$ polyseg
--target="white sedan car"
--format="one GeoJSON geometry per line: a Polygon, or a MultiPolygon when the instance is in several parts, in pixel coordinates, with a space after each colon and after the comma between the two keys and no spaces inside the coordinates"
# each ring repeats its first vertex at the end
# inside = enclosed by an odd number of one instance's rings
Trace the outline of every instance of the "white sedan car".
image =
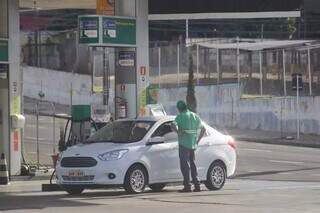
{"type": "MultiPolygon", "coordinates": [[[[85,188],[110,187],[123,187],[129,193],[142,193],[147,185],[154,191],[161,191],[168,183],[181,182],[182,176],[180,171],[178,151],[178,138],[177,134],[171,130],[171,125],[174,120],[173,116],[165,116],[163,117],[153,117],[133,119],[119,120],[109,124],[98,131],[85,142],[81,144],[73,146],[62,152],[58,161],[56,170],[57,182],[66,191],[70,194],[80,194],[85,188]]],[[[206,133],[199,143],[198,149],[196,151],[196,162],[198,169],[199,180],[210,190],[220,190],[224,185],[226,178],[234,174],[236,166],[236,155],[235,144],[233,138],[227,135],[221,133],[204,123],[206,133]]]]}

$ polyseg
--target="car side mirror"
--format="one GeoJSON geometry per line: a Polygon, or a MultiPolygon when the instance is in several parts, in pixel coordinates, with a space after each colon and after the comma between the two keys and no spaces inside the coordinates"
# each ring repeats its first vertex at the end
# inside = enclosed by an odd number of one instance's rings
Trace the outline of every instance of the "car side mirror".
{"type": "Polygon", "coordinates": [[[149,139],[146,145],[149,146],[153,145],[158,144],[164,143],[165,140],[164,137],[162,137],[156,136],[158,137],[153,137],[149,139]]]}

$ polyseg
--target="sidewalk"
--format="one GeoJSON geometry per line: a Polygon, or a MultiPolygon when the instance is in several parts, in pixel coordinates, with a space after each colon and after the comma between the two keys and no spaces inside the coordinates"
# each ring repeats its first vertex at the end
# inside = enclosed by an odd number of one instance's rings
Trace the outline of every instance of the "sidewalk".
{"type": "Polygon", "coordinates": [[[236,140],[241,141],[253,142],[270,144],[287,145],[305,147],[320,148],[320,137],[319,135],[311,134],[301,134],[300,136],[300,140],[296,140],[296,134],[294,133],[283,133],[282,136],[280,132],[266,131],[257,130],[253,130],[245,129],[247,130],[235,129],[229,129],[228,131],[230,135],[234,137],[236,140]]]}
{"type": "Polygon", "coordinates": [[[36,180],[32,179],[32,180],[26,182],[26,180],[22,180],[16,181],[18,180],[12,181],[11,181],[9,185],[0,185],[0,197],[6,194],[7,193],[22,193],[37,192],[41,192],[41,188],[42,184],[48,184],[48,181],[46,180],[36,180]]]}
{"type": "Polygon", "coordinates": [[[34,175],[28,176],[11,176],[10,182],[30,181],[41,181],[45,180],[49,183],[50,178],[54,170],[52,169],[54,168],[49,168],[51,169],[43,170],[37,170],[34,175]]]}

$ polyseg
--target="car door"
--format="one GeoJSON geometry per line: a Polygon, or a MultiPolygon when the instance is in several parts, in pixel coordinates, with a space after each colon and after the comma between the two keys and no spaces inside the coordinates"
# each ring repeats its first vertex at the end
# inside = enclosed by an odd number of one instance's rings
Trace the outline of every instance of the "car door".
{"type": "Polygon", "coordinates": [[[207,130],[206,128],[206,132],[202,139],[199,142],[198,147],[195,154],[196,162],[198,173],[199,178],[203,180],[206,178],[207,169],[209,166],[210,162],[213,158],[212,153],[212,148],[210,144],[213,142],[211,136],[210,138],[207,130]]]}
{"type": "Polygon", "coordinates": [[[179,171],[178,143],[178,138],[177,134],[171,130],[171,122],[165,122],[158,127],[154,132],[151,137],[164,137],[164,143],[157,144],[151,145],[148,149],[145,154],[150,164],[150,168],[149,175],[151,181],[162,182],[168,182],[179,179],[179,173],[176,171],[179,171]]]}
{"type": "Polygon", "coordinates": [[[214,132],[210,131],[210,127],[205,124],[203,125],[206,130],[206,132],[204,136],[199,143],[198,146],[196,153],[196,162],[198,170],[198,175],[200,179],[205,180],[207,175],[207,171],[210,165],[213,161],[215,159],[217,159],[217,151],[218,153],[220,149],[221,151],[221,145],[219,142],[218,144],[220,136],[214,132]]]}

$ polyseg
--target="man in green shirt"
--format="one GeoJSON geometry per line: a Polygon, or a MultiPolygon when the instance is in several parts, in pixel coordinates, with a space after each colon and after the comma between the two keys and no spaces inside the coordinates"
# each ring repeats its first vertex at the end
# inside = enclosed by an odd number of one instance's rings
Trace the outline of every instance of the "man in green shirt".
{"type": "Polygon", "coordinates": [[[205,134],[205,130],[201,123],[201,120],[198,115],[188,110],[186,103],[183,101],[178,101],[177,106],[179,114],[176,118],[172,129],[178,133],[179,148],[180,168],[184,179],[183,183],[184,187],[180,192],[191,192],[190,175],[191,171],[192,181],[195,187],[194,191],[197,192],[201,191],[200,188],[200,182],[198,178],[197,169],[195,162],[195,151],[197,147],[198,143],[205,134]],[[198,138],[198,130],[202,129],[199,136],[198,138]]]}

